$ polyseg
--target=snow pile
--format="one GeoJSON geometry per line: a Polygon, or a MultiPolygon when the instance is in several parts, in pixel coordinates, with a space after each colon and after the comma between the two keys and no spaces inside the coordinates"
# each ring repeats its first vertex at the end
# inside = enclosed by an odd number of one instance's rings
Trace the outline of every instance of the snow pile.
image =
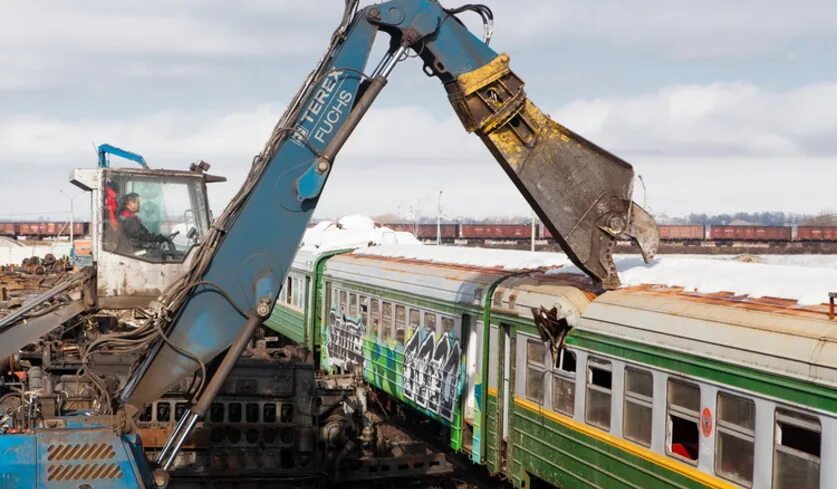
{"type": "Polygon", "coordinates": [[[412,245],[385,246],[358,250],[355,254],[362,255],[411,259],[442,264],[462,265],[489,268],[501,268],[507,270],[530,270],[542,268],[560,267],[570,263],[566,255],[558,253],[535,252],[511,250],[447,246],[430,246],[418,244],[412,245]]]}
{"type": "MultiPolygon", "coordinates": [[[[615,261],[623,286],[648,285],[658,285],[681,287],[688,291],[702,293],[730,292],[755,298],[770,297],[796,300],[804,305],[827,303],[829,292],[837,291],[837,270],[825,267],[817,268],[810,265],[785,265],[739,262],[731,259],[705,258],[681,255],[664,255],[656,258],[647,266],[639,256],[616,256],[615,261]]],[[[571,266],[547,273],[582,273],[577,267],[571,266]]]]}
{"type": "Polygon", "coordinates": [[[408,244],[416,244],[420,243],[412,233],[398,232],[386,227],[377,226],[373,220],[368,217],[360,215],[351,215],[342,218],[337,221],[324,221],[307,230],[303,238],[301,249],[318,252],[383,245],[408,244]]]}

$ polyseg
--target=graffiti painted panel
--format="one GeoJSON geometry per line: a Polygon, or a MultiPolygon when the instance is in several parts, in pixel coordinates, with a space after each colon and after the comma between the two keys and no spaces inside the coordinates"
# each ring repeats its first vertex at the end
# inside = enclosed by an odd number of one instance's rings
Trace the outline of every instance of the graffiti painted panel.
{"type": "Polygon", "coordinates": [[[449,421],[453,420],[459,389],[461,373],[460,365],[461,349],[459,341],[446,332],[437,342],[433,333],[418,327],[413,333],[404,350],[404,370],[402,382],[404,397],[429,410],[449,421]]]}
{"type": "MultiPolygon", "coordinates": [[[[442,334],[438,337],[435,328],[416,327],[412,319],[397,338],[377,337],[377,327],[368,332],[365,322],[360,318],[350,317],[339,312],[339,308],[331,308],[328,321],[323,330],[322,366],[327,370],[333,371],[338,369],[347,372],[361,371],[368,382],[395,397],[415,406],[429,415],[435,415],[453,425],[459,410],[459,398],[463,388],[462,347],[452,318],[446,317],[442,318],[442,334]]],[[[375,324],[374,310],[368,317],[375,324]]],[[[435,319],[435,313],[427,313],[435,319]]],[[[426,324],[435,325],[435,321],[426,324]]]]}
{"type": "Polygon", "coordinates": [[[340,314],[333,310],[330,315],[326,347],[328,354],[326,368],[339,368],[345,371],[353,371],[363,367],[363,344],[364,326],[360,319],[350,318],[340,314]]]}

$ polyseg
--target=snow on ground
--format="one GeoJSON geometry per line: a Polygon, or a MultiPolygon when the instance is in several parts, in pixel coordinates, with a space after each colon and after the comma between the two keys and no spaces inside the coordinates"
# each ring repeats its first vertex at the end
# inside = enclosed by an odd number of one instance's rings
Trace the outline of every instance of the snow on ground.
{"type": "MultiPolygon", "coordinates": [[[[757,263],[776,265],[782,265],[799,266],[809,268],[837,268],[837,255],[831,254],[822,255],[810,254],[780,255],[732,255],[726,254],[720,255],[698,254],[668,254],[660,256],[694,259],[732,261],[742,261],[753,260],[757,263]]],[[[620,256],[632,257],[640,255],[622,255],[620,256]]]]}
{"type": "Polygon", "coordinates": [[[532,252],[526,251],[482,248],[447,246],[434,246],[419,244],[364,248],[354,253],[361,255],[412,259],[437,263],[492,268],[502,268],[508,270],[526,270],[543,268],[560,267],[570,263],[566,255],[558,253],[532,252]]]}
{"type": "Polygon", "coordinates": [[[373,220],[365,216],[357,215],[352,215],[341,218],[337,221],[324,221],[307,230],[303,238],[301,249],[311,251],[321,252],[351,248],[362,248],[370,246],[403,244],[414,245],[420,243],[413,234],[395,231],[387,227],[381,227],[376,225],[373,220]]]}
{"type": "MultiPolygon", "coordinates": [[[[818,304],[827,302],[829,292],[837,291],[837,255],[758,255],[746,258],[756,262],[744,262],[740,256],[726,255],[660,255],[650,264],[645,264],[638,255],[617,255],[614,260],[624,286],[647,285],[674,286],[701,293],[730,292],[755,298],[768,297],[795,299],[801,304],[818,304]]],[[[546,273],[582,273],[564,254],[481,248],[424,245],[409,233],[397,232],[385,227],[378,227],[369,217],[354,215],[345,217],[336,222],[326,221],[308,230],[303,241],[303,249],[322,251],[351,248],[360,248],[353,253],[360,255],[411,259],[435,263],[515,270],[551,269],[546,273]]]]}
{"type": "MultiPolygon", "coordinates": [[[[726,259],[693,255],[661,255],[654,259],[651,264],[647,264],[637,255],[615,256],[617,270],[624,286],[647,285],[658,285],[682,287],[686,290],[702,293],[730,292],[755,298],[768,297],[793,299],[804,305],[827,303],[829,292],[837,291],[837,269],[825,267],[815,268],[809,260],[808,265],[785,265],[765,263],[749,263],[726,259]]],[[[574,265],[546,273],[582,273],[574,265]]]]}

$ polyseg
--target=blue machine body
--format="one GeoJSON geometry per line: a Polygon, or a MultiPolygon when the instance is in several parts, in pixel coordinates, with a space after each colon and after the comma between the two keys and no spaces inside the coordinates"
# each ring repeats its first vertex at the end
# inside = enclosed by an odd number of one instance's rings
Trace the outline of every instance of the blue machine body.
{"type": "Polygon", "coordinates": [[[110,418],[98,418],[82,416],[65,417],[67,422],[64,428],[40,428],[26,434],[5,434],[0,437],[0,458],[2,465],[0,472],[0,489],[77,489],[85,486],[98,489],[120,489],[152,487],[148,465],[143,454],[141,443],[135,435],[115,436],[113,426],[107,423],[110,418]]]}

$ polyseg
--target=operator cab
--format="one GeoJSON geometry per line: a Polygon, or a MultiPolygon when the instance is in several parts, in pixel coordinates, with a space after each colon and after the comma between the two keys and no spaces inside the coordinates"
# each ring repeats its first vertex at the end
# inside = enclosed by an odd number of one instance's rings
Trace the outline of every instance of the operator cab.
{"type": "Polygon", "coordinates": [[[192,165],[191,171],[179,171],[142,168],[103,168],[74,170],[71,183],[91,193],[91,234],[93,261],[97,269],[97,285],[100,307],[142,307],[158,297],[160,293],[187,271],[197,248],[207,234],[211,220],[206,188],[206,183],[223,182],[225,178],[205,174],[208,164],[192,165]]]}
{"type": "Polygon", "coordinates": [[[103,220],[103,250],[154,263],[182,263],[192,249],[200,243],[208,230],[209,218],[204,179],[191,174],[181,175],[171,172],[149,174],[150,170],[115,171],[110,169],[104,179],[103,220]]]}

